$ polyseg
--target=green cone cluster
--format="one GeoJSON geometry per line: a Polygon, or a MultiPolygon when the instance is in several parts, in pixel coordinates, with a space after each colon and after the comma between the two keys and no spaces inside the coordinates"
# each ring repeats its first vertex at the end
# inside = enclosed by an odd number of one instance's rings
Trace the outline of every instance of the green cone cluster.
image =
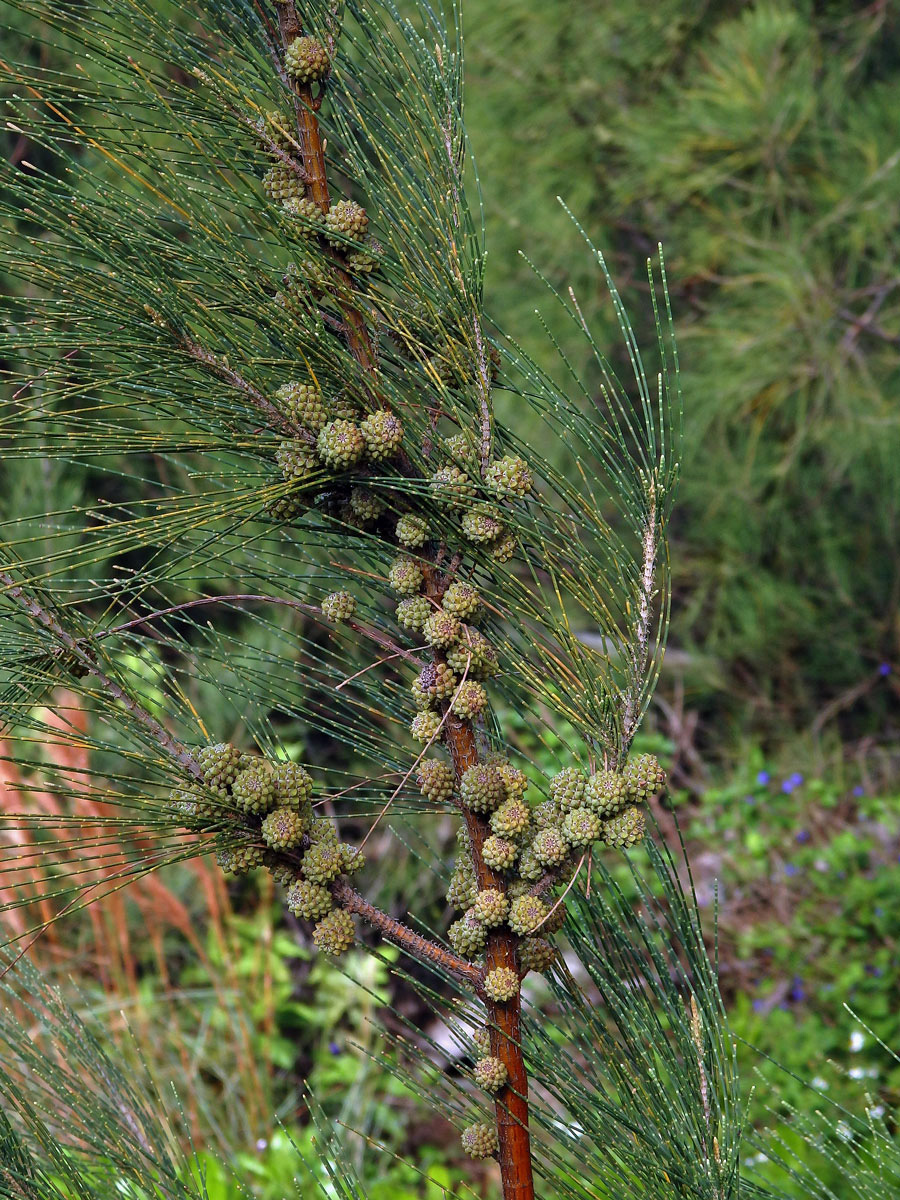
{"type": "Polygon", "coordinates": [[[286,902],[291,912],[317,923],[312,936],[317,947],[337,955],[352,945],[355,934],[351,915],[336,906],[330,885],[340,878],[354,873],[364,865],[364,855],[354,846],[340,842],[333,821],[314,818],[312,805],[313,781],[305,767],[297,763],[271,760],[242,752],[228,742],[203,746],[192,754],[202,775],[175,788],[170,795],[170,808],[180,824],[196,832],[215,834],[217,863],[228,873],[242,875],[264,866],[277,882],[287,887],[286,902]]]}
{"type": "Polygon", "coordinates": [[[435,761],[424,764],[423,796],[438,795],[437,779],[442,802],[451,799],[486,823],[490,830],[482,844],[482,860],[501,879],[497,885],[479,890],[467,837],[464,833],[446,899],[465,915],[451,927],[450,940],[457,952],[470,959],[479,955],[491,930],[505,926],[522,939],[518,951],[520,973],[549,970],[557,956],[549,937],[563,926],[566,906],[554,900],[553,891],[557,877],[562,883],[587,848],[595,843],[624,849],[639,842],[645,830],[645,815],[640,801],[663,784],[665,776],[655,758],[643,756],[620,772],[599,772],[589,778],[574,767],[563,769],[549,781],[550,799],[530,805],[527,798],[528,777],[501,755],[493,754],[464,771],[457,789],[449,766],[435,761]],[[538,896],[533,886],[543,880],[538,896]]]}

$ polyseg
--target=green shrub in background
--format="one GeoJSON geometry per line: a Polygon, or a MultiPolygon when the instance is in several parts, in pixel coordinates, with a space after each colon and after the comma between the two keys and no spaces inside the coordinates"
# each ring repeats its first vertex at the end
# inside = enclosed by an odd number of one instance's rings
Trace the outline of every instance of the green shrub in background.
{"type": "MultiPolygon", "coordinates": [[[[690,702],[703,713],[702,744],[719,754],[747,731],[773,744],[820,719],[815,732],[837,729],[846,738],[897,733],[886,722],[897,692],[886,684],[846,695],[898,657],[900,462],[900,285],[900,19],[894,6],[841,3],[607,3],[470,0],[468,6],[469,128],[477,145],[491,233],[487,284],[501,318],[525,329],[534,294],[520,247],[541,264],[554,263],[553,283],[574,284],[588,320],[614,319],[608,302],[580,274],[577,236],[553,196],[565,197],[608,252],[627,302],[645,289],[633,267],[661,238],[673,269],[688,408],[681,503],[674,531],[675,587],[672,640],[697,656],[690,702]]],[[[544,316],[575,355],[571,338],[549,302],[544,316]]]]}

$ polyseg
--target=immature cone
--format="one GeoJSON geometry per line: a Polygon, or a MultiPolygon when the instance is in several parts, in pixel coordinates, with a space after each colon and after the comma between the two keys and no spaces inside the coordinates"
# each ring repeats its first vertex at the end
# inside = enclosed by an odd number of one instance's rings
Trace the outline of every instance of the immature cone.
{"type": "Polygon", "coordinates": [[[552,801],[545,801],[535,807],[532,811],[532,815],[535,826],[539,829],[561,825],[563,815],[558,805],[552,801]]]}
{"type": "Polygon", "coordinates": [[[507,790],[507,795],[511,798],[522,798],[528,787],[528,778],[522,770],[513,766],[503,755],[492,755],[489,761],[500,773],[504,780],[507,790]]]}
{"type": "Polygon", "coordinates": [[[476,544],[484,544],[495,541],[503,531],[503,526],[498,514],[487,506],[480,506],[463,514],[461,525],[464,536],[470,541],[476,544]]]}
{"type": "Polygon", "coordinates": [[[433,493],[440,498],[455,506],[464,503],[475,495],[475,490],[471,483],[467,474],[455,465],[438,469],[431,477],[430,486],[433,493]]]}
{"type": "Polygon", "coordinates": [[[531,820],[531,812],[526,802],[520,796],[506,800],[492,815],[490,821],[492,831],[499,835],[507,837],[517,837],[528,830],[531,820]]]}
{"type": "Polygon", "coordinates": [[[442,719],[439,713],[426,710],[416,714],[410,724],[410,732],[415,740],[425,743],[436,741],[440,734],[442,723],[442,719]]]}
{"type": "Polygon", "coordinates": [[[455,778],[452,768],[442,761],[435,759],[427,759],[420,763],[417,776],[417,782],[423,796],[433,803],[445,803],[453,798],[455,787],[455,778]]]}
{"type": "Polygon", "coordinates": [[[448,437],[443,440],[443,446],[449,456],[455,460],[465,462],[473,458],[473,451],[470,443],[465,434],[456,434],[448,437]]]}
{"type": "Polygon", "coordinates": [[[526,936],[536,931],[548,915],[548,908],[540,898],[529,894],[514,899],[510,907],[508,922],[509,926],[512,931],[522,936],[526,936]]]}
{"type": "Polygon", "coordinates": [[[343,872],[344,866],[343,855],[337,842],[323,841],[310,846],[303,857],[301,870],[305,878],[311,882],[321,884],[327,884],[335,879],[343,872]]]}
{"type": "Polygon", "coordinates": [[[485,764],[475,764],[467,769],[462,775],[460,783],[460,794],[462,802],[466,807],[476,812],[486,813],[491,812],[498,807],[506,797],[506,790],[501,776],[495,769],[485,764]]]}
{"type": "Polygon", "coordinates": [[[473,908],[476,915],[488,928],[501,924],[505,919],[510,906],[507,896],[501,891],[494,889],[485,889],[478,892],[474,899],[473,908]]]}
{"type": "Polygon", "coordinates": [[[625,805],[627,798],[626,787],[622,776],[612,771],[601,771],[591,776],[586,785],[583,804],[602,817],[611,817],[625,805]]]}
{"type": "Polygon", "coordinates": [[[228,797],[228,789],[240,772],[243,755],[232,744],[220,743],[200,748],[195,757],[202,772],[204,782],[209,790],[223,798],[228,797]]]}
{"type": "Polygon", "coordinates": [[[513,456],[506,456],[491,463],[486,472],[485,480],[488,485],[501,496],[514,496],[521,497],[527,494],[533,487],[533,477],[526,463],[520,458],[513,456]]]}
{"type": "Polygon", "coordinates": [[[643,754],[630,759],[623,770],[622,775],[623,782],[629,795],[638,801],[646,800],[660,792],[665,787],[666,775],[655,756],[648,754],[643,754]]]}
{"type": "Polygon", "coordinates": [[[395,534],[398,541],[403,545],[410,548],[417,548],[422,546],[426,540],[428,531],[427,521],[422,517],[412,514],[405,514],[397,520],[395,534]]]}
{"type": "Polygon", "coordinates": [[[498,1153],[499,1141],[496,1128],[492,1125],[481,1123],[469,1125],[461,1134],[461,1143],[463,1151],[474,1159],[484,1159],[498,1153]]]}
{"type": "Polygon", "coordinates": [[[354,251],[346,254],[346,266],[348,271],[362,275],[371,274],[379,265],[380,257],[383,253],[383,247],[377,242],[373,240],[367,244],[375,253],[370,253],[365,250],[354,251]]]}
{"type": "Polygon", "coordinates": [[[459,582],[452,582],[448,587],[441,602],[443,610],[448,612],[465,621],[471,621],[481,608],[481,599],[477,590],[468,584],[459,582]]]}
{"type": "Polygon", "coordinates": [[[322,601],[321,607],[324,616],[333,621],[347,621],[354,615],[357,605],[356,599],[346,591],[338,591],[329,594],[322,601]]]}
{"type": "Polygon", "coordinates": [[[327,50],[315,37],[302,36],[292,40],[285,53],[285,71],[302,85],[321,80],[327,74],[330,65],[327,50]]]}
{"type": "Polygon", "coordinates": [[[317,845],[321,843],[327,843],[331,845],[337,845],[338,840],[336,827],[332,821],[325,818],[317,818],[311,822],[307,832],[311,845],[317,845]]]}
{"type": "Polygon", "coordinates": [[[288,861],[280,854],[267,849],[263,855],[263,863],[275,882],[285,887],[293,885],[298,879],[296,865],[288,861]]]}
{"type": "Polygon", "coordinates": [[[424,577],[421,568],[415,560],[405,556],[398,556],[391,565],[388,576],[388,581],[392,589],[402,596],[410,596],[419,591],[424,581],[424,577]]]}
{"type": "Polygon", "coordinates": [[[304,880],[296,880],[288,889],[286,896],[286,902],[290,911],[306,920],[315,921],[324,917],[333,909],[333,902],[331,894],[327,887],[304,880]]]}
{"type": "Polygon", "coordinates": [[[448,940],[457,954],[467,958],[472,958],[484,947],[486,940],[486,928],[477,916],[474,909],[470,907],[461,918],[448,928],[448,940]]]}
{"type": "Polygon", "coordinates": [[[328,419],[327,410],[321,392],[316,384],[291,381],[279,387],[275,394],[278,408],[294,423],[317,433],[324,427],[328,419]]]}
{"type": "Polygon", "coordinates": [[[324,214],[315,201],[304,196],[292,196],[282,202],[282,212],[289,217],[310,225],[317,225],[322,223],[324,219],[324,214]]]}
{"type": "Polygon", "coordinates": [[[496,652],[491,644],[479,630],[469,626],[463,626],[456,644],[449,649],[446,656],[448,664],[459,674],[466,673],[468,677],[482,680],[490,678],[497,674],[498,668],[496,652]]]}
{"type": "Polygon", "coordinates": [[[562,810],[567,812],[576,807],[580,807],[583,800],[587,781],[583,773],[574,767],[568,767],[559,772],[551,778],[549,788],[551,797],[562,810]]]}
{"type": "Polygon", "coordinates": [[[255,843],[248,842],[218,850],[216,855],[218,864],[223,871],[237,875],[243,875],[262,865],[264,860],[264,852],[262,847],[255,843]]]}
{"type": "Polygon", "coordinates": [[[518,849],[513,841],[495,835],[491,835],[485,839],[482,848],[482,855],[485,863],[495,871],[505,871],[511,869],[515,863],[518,853],[518,849]]]}
{"type": "Polygon", "coordinates": [[[477,1053],[482,1057],[486,1057],[490,1055],[490,1030],[486,1027],[480,1027],[474,1031],[472,1038],[473,1045],[477,1053]]]}
{"type": "Polygon", "coordinates": [[[551,867],[559,864],[567,857],[569,846],[560,829],[556,827],[547,827],[536,834],[531,844],[531,850],[537,860],[545,867],[551,867]]]}
{"type": "Polygon", "coordinates": [[[276,450],[275,455],[276,462],[282,473],[283,478],[290,483],[296,483],[300,482],[319,469],[319,460],[308,444],[300,440],[283,440],[276,450]]]}
{"type": "Polygon", "coordinates": [[[506,1002],[519,993],[520,983],[517,972],[511,968],[505,967],[498,967],[486,973],[484,980],[484,991],[489,998],[498,1002],[506,1002]]]}
{"type": "Polygon", "coordinates": [[[411,681],[410,690],[417,711],[424,711],[435,707],[435,697],[424,688],[420,676],[411,681]]]}
{"type": "Polygon", "coordinates": [[[366,445],[362,432],[353,422],[340,418],[326,424],[318,435],[316,447],[321,458],[327,465],[336,470],[343,470],[356,463],[363,455],[366,445]]]}
{"type": "Polygon", "coordinates": [[[342,857],[343,873],[350,875],[354,874],[363,868],[366,862],[365,855],[360,847],[357,847],[349,843],[339,843],[339,849],[342,857]]]}
{"type": "Polygon", "coordinates": [[[422,693],[438,700],[449,698],[455,691],[458,685],[457,677],[446,663],[439,661],[426,665],[418,677],[419,685],[422,693]]]}
{"type": "Polygon", "coordinates": [[[562,831],[569,844],[574,847],[585,847],[600,837],[601,831],[601,818],[587,808],[577,808],[566,814],[562,823],[562,831]]]}
{"type": "Polygon", "coordinates": [[[388,410],[379,410],[368,415],[361,423],[360,430],[364,439],[367,457],[373,461],[377,462],[392,458],[399,449],[402,442],[403,434],[401,421],[388,410]]]}
{"type": "Polygon", "coordinates": [[[284,203],[287,199],[302,198],[305,194],[305,186],[298,173],[285,163],[277,162],[264,175],[262,181],[263,189],[269,200],[275,203],[284,203]]]}
{"type": "Polygon", "coordinates": [[[489,545],[488,551],[491,558],[498,563],[505,563],[511,559],[516,553],[518,546],[516,538],[512,533],[505,536],[501,537],[489,545]]]}
{"type": "Polygon", "coordinates": [[[446,897],[449,904],[457,910],[464,911],[472,907],[476,900],[477,894],[477,884],[471,864],[469,863],[464,866],[458,866],[452,875],[446,897]]]}
{"type": "Polygon", "coordinates": [[[520,854],[517,867],[518,874],[523,881],[536,882],[545,874],[546,869],[543,864],[539,861],[530,848],[526,847],[520,854]]]}
{"type": "Polygon", "coordinates": [[[360,486],[356,486],[351,489],[350,498],[350,506],[354,514],[364,523],[370,523],[376,520],[384,512],[385,506],[383,502],[368,489],[360,486]]]}
{"type": "Polygon", "coordinates": [[[425,622],[422,630],[425,641],[430,645],[440,649],[448,648],[458,640],[460,632],[460,623],[457,618],[441,609],[433,610],[425,622]]]}
{"type": "Polygon", "coordinates": [[[402,627],[414,632],[421,632],[428,617],[433,610],[425,596],[415,596],[403,600],[397,605],[396,614],[397,621],[402,627]]]}
{"type": "Polygon", "coordinates": [[[508,1077],[508,1071],[506,1065],[498,1058],[490,1056],[476,1061],[473,1073],[476,1084],[489,1093],[495,1093],[506,1084],[508,1077]]]}
{"type": "Polygon", "coordinates": [[[232,798],[236,807],[247,814],[257,814],[266,812],[275,804],[275,789],[272,767],[261,759],[259,762],[241,772],[232,784],[232,798]]]}
{"type": "Polygon", "coordinates": [[[307,825],[300,813],[290,808],[276,808],[266,816],[261,825],[261,836],[269,847],[275,850],[286,850],[300,845],[307,825]]]}
{"type": "Polygon", "coordinates": [[[353,200],[342,200],[333,205],[325,216],[326,239],[334,246],[340,246],[345,238],[360,241],[365,237],[369,222],[365,209],[353,200]]]}
{"type": "Polygon", "coordinates": [[[472,680],[467,680],[461,683],[457,691],[451,700],[450,708],[455,715],[465,720],[473,720],[483,713],[488,703],[487,693],[481,684],[472,680]]]}
{"type": "MultiPolygon", "coordinates": [[[[531,937],[519,943],[518,952],[519,963],[523,972],[532,971],[543,972],[553,965],[557,957],[556,949],[550,942],[541,937],[531,937]]],[[[560,909],[564,908],[561,904],[560,909]]]]}
{"type": "Polygon", "coordinates": [[[177,788],[170,791],[169,802],[173,811],[192,827],[197,823],[216,818],[221,812],[219,805],[209,801],[201,791],[190,788],[177,788]]]}
{"type": "Polygon", "coordinates": [[[270,138],[279,148],[287,153],[291,152],[296,148],[297,132],[295,119],[280,111],[273,110],[266,113],[264,118],[256,123],[265,146],[270,138]]]}
{"type": "Polygon", "coordinates": [[[643,809],[633,806],[628,806],[620,813],[602,823],[601,838],[609,846],[619,848],[628,848],[638,843],[644,836],[646,825],[646,817],[643,809]]]}
{"type": "Polygon", "coordinates": [[[313,930],[313,941],[319,950],[337,956],[343,954],[352,946],[355,939],[355,929],[352,917],[349,913],[342,909],[336,909],[316,924],[313,930]]]}
{"type": "Polygon", "coordinates": [[[272,778],[276,801],[279,806],[293,808],[299,811],[311,797],[313,785],[312,779],[304,767],[299,764],[288,762],[279,762],[272,769],[272,778]]]}

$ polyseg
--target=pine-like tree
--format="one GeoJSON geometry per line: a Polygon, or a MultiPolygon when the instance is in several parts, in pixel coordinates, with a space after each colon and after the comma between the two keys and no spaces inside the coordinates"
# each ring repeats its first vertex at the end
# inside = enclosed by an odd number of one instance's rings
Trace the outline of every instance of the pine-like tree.
{"type": "MultiPolygon", "coordinates": [[[[467,1081],[446,1081],[446,1100],[472,1156],[498,1155],[506,1200],[533,1198],[535,1170],[573,1198],[617,1194],[623,1177],[647,1196],[736,1196],[740,1119],[717,993],[695,916],[664,853],[648,845],[653,887],[633,876],[648,913],[638,917],[603,867],[602,856],[642,840],[646,805],[665,782],[654,758],[628,754],[654,684],[669,611],[665,534],[676,478],[678,400],[667,306],[657,315],[659,372],[649,377],[616,292],[607,278],[635,378],[629,392],[613,377],[572,296],[557,299],[591,351],[602,385],[595,397],[563,359],[565,391],[488,321],[483,307],[484,243],[462,118],[461,44],[429,5],[252,4],[22,3],[55,65],[4,65],[12,121],[35,151],[6,176],[5,217],[19,226],[3,260],[18,289],[5,327],[6,425],[17,458],[74,463],[94,492],[90,503],[5,526],[1,565],[3,712],[22,770],[67,801],[89,792],[108,805],[104,817],[9,815],[9,870],[25,872],[51,919],[97,894],[96,864],[109,887],[175,859],[215,851],[225,871],[270,870],[321,952],[343,954],[365,925],[432,970],[444,996],[458,994],[456,1033],[478,1048],[472,1076],[487,1096],[480,1105],[467,1081]],[[396,920],[364,894],[366,836],[344,843],[340,825],[370,815],[370,830],[402,809],[427,822],[450,811],[459,817],[459,851],[447,897],[459,914],[442,943],[409,921],[396,920]],[[538,1019],[523,1036],[521,979],[554,968],[553,985],[578,1055],[563,1058],[538,1019]],[[511,746],[505,714],[557,736],[559,771],[545,782],[511,746]],[[570,939],[608,1008],[596,1015],[552,944],[571,906],[570,939]],[[297,762],[284,751],[284,729],[321,734],[344,748],[340,762],[297,762]],[[539,422],[552,457],[495,418],[494,391],[539,422]],[[41,748],[68,735],[91,752],[88,778],[55,766],[41,748]],[[89,714],[89,728],[48,721],[60,682],[89,714]],[[83,870],[61,874],[53,856],[57,842],[83,854],[83,870]],[[599,650],[576,636],[585,623],[602,632],[599,650]],[[543,1088],[529,1101],[528,1066],[543,1088]]],[[[14,1129],[3,1168],[18,1196],[32,1168],[14,1129]]],[[[110,1092],[93,1135],[116,1142],[110,1092]]],[[[150,1156],[152,1139],[131,1132],[121,1153],[150,1156]]],[[[61,1149],[49,1130],[43,1145],[69,1163],[83,1148],[61,1149]]],[[[147,1168],[162,1193],[180,1194],[163,1169],[147,1168]]],[[[94,1054],[96,1093],[114,1085],[94,1054]]],[[[24,1089],[20,1126],[36,1129],[24,1089]]],[[[666,297],[661,261],[650,292],[666,297]]],[[[43,1167],[41,1195],[58,1185],[43,1167]]]]}

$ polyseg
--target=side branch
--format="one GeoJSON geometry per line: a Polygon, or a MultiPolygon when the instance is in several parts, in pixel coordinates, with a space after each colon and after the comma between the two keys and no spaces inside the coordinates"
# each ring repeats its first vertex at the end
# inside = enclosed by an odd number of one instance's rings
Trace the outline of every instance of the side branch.
{"type": "Polygon", "coordinates": [[[622,722],[623,750],[627,750],[635,733],[641,714],[640,697],[649,656],[652,605],[657,549],[657,500],[655,482],[651,479],[649,483],[649,503],[642,535],[642,569],[637,608],[638,612],[632,654],[632,680],[626,691],[622,722]]]}
{"type": "MultiPolygon", "coordinates": [[[[110,628],[98,631],[94,636],[97,640],[135,628],[161,618],[201,606],[240,601],[265,603],[287,607],[316,616],[323,616],[321,607],[286,598],[269,596],[262,594],[226,594],[213,597],[200,598],[157,610],[110,628]]],[[[421,661],[414,653],[399,646],[389,637],[376,628],[351,619],[343,622],[356,632],[416,666],[421,667],[421,661]]]]}
{"type": "Polygon", "coordinates": [[[137,721],[164,750],[195,778],[202,779],[202,772],[198,764],[187,749],[178,742],[158,721],[100,669],[83,643],[65,630],[58,620],[31,597],[4,571],[0,570],[0,581],[6,586],[5,594],[27,612],[37,624],[48,630],[69,652],[87,672],[137,721]]]}
{"type": "Polygon", "coordinates": [[[480,972],[479,968],[414,931],[370,903],[345,881],[339,879],[332,884],[332,893],[336,902],[348,911],[355,913],[416,960],[432,963],[473,988],[478,983],[480,972]]]}
{"type": "MultiPolygon", "coordinates": [[[[323,212],[327,212],[330,206],[324,145],[310,85],[303,85],[291,80],[296,100],[295,105],[303,166],[306,176],[306,186],[309,196],[323,212]]],[[[345,331],[349,348],[364,372],[374,380],[377,373],[375,352],[361,312],[354,306],[341,299],[339,303],[346,327],[345,331]]],[[[294,0],[276,0],[281,37],[285,48],[302,33],[302,23],[298,16],[294,0]]],[[[352,278],[342,267],[339,256],[335,253],[333,257],[335,270],[340,282],[339,294],[351,291],[353,286],[352,278]]]]}

